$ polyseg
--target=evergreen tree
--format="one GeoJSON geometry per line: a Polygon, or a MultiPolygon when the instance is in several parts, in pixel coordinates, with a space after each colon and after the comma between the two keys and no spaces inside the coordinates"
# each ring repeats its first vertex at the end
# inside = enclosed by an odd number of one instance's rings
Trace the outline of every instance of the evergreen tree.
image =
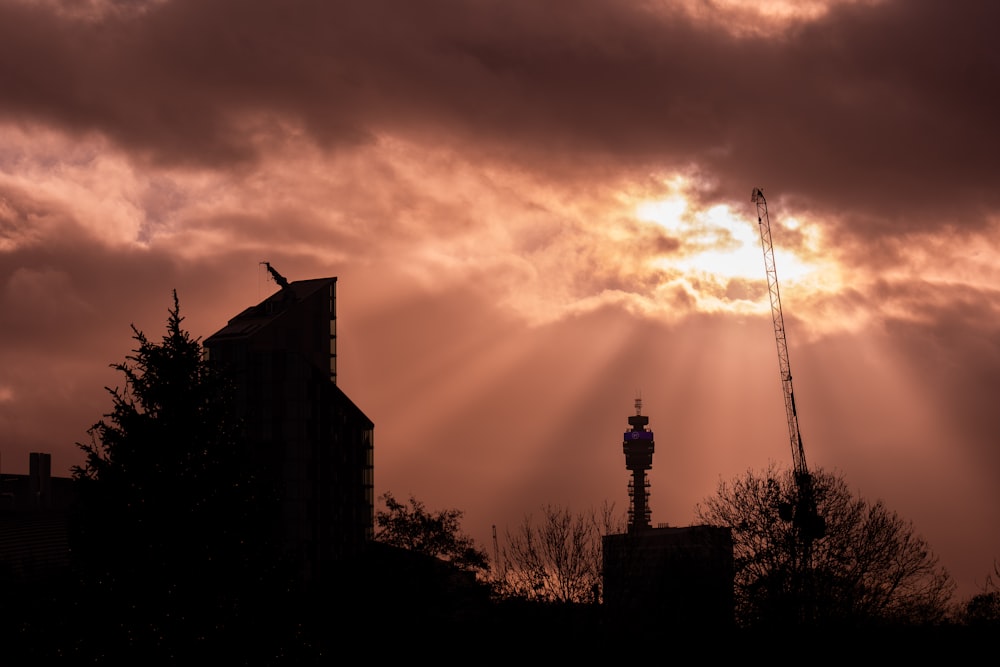
{"type": "Polygon", "coordinates": [[[73,469],[79,500],[72,543],[83,586],[123,615],[118,624],[130,642],[169,646],[177,634],[209,625],[217,632],[234,624],[247,607],[248,592],[261,588],[273,568],[262,527],[274,507],[273,496],[244,462],[232,382],[225,373],[207,362],[200,342],[183,329],[175,290],[163,340],[157,344],[132,325],[136,347],[124,362],[111,365],[124,376],[124,388],[106,388],[112,397],[113,409],[89,429],[90,443],[77,443],[85,454],[85,462],[73,469]]]}

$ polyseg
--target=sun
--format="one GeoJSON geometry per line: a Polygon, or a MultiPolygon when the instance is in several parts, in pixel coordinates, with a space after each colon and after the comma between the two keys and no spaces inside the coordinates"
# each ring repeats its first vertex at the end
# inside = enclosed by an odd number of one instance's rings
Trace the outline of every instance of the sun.
{"type": "MultiPolygon", "coordinates": [[[[768,309],[763,248],[756,214],[737,213],[726,203],[699,209],[693,207],[681,192],[664,198],[637,202],[633,214],[638,221],[658,226],[678,243],[676,251],[650,259],[652,265],[672,277],[671,282],[687,290],[701,311],[760,312],[768,309]]],[[[793,218],[784,218],[778,226],[795,231],[799,250],[782,249],[772,230],[776,266],[783,289],[819,289],[830,286],[830,268],[814,258],[823,256],[819,250],[822,240],[818,227],[793,218]]]]}
{"type": "Polygon", "coordinates": [[[636,215],[638,219],[656,223],[681,242],[679,257],[669,259],[671,265],[692,272],[721,279],[734,278],[758,278],[762,269],[759,241],[755,227],[734,215],[726,205],[718,205],[704,211],[691,211],[686,201],[679,197],[663,200],[643,203],[637,206],[636,215]]]}

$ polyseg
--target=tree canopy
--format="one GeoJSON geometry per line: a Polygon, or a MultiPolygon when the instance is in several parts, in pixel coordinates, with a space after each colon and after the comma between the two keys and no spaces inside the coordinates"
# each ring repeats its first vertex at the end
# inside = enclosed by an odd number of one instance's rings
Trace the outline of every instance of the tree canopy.
{"type": "Polygon", "coordinates": [[[696,510],[701,521],[731,528],[734,541],[736,610],[738,621],[745,626],[811,624],[865,626],[884,624],[925,624],[943,621],[954,584],[924,539],[915,534],[912,524],[900,518],[880,501],[872,503],[853,495],[842,477],[821,470],[812,473],[818,512],[826,521],[826,533],[804,546],[792,524],[779,516],[779,508],[796,502],[797,487],[791,471],[779,471],[773,466],[762,473],[749,472],[731,482],[720,482],[717,495],[704,501],[696,510]]]}
{"type": "Polygon", "coordinates": [[[1000,564],[994,562],[992,573],[987,576],[982,591],[964,602],[957,611],[957,617],[959,621],[971,627],[996,629],[1000,627],[1000,584],[993,577],[1000,577],[1000,564]]]}
{"type": "Polygon", "coordinates": [[[266,534],[260,527],[270,509],[268,492],[245,464],[241,449],[240,422],[233,404],[233,384],[224,371],[207,362],[200,342],[183,329],[176,290],[162,341],[156,343],[132,326],[136,349],[122,362],[111,365],[123,375],[124,387],[106,388],[112,398],[112,410],[89,429],[90,442],[77,443],[86,456],[84,462],[72,469],[80,500],[72,539],[81,577],[127,608],[159,616],[186,613],[206,601],[221,605],[268,576],[274,561],[265,555],[266,534]]]}
{"type": "Polygon", "coordinates": [[[381,497],[385,507],[376,512],[376,524],[375,539],[380,542],[445,560],[461,569],[483,574],[489,567],[488,555],[474,544],[474,540],[462,532],[460,524],[463,512],[457,509],[445,509],[434,512],[427,510],[422,502],[411,495],[407,504],[397,501],[391,492],[385,492],[381,497]]]}
{"type": "Polygon", "coordinates": [[[624,519],[615,515],[613,505],[605,504],[601,511],[575,512],[569,508],[557,505],[542,506],[540,521],[528,513],[514,531],[506,530],[506,542],[501,554],[495,586],[502,595],[546,602],[569,603],[598,602],[603,588],[602,573],[602,535],[618,532],[624,527],[624,519]]]}

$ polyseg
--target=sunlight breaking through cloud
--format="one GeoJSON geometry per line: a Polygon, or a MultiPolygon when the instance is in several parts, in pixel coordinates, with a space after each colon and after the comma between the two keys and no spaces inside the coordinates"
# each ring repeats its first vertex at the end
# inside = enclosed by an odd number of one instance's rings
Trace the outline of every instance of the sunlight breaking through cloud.
{"type": "MultiPolygon", "coordinates": [[[[635,215],[640,220],[658,225],[681,243],[676,254],[652,259],[652,265],[677,276],[669,282],[688,293],[701,311],[714,312],[722,311],[746,313],[767,311],[769,307],[762,243],[758,228],[752,221],[733,213],[728,205],[719,204],[703,210],[693,210],[680,194],[661,199],[641,202],[635,206],[635,215]]],[[[774,247],[775,262],[781,287],[788,290],[825,291],[836,290],[840,284],[834,264],[822,260],[822,238],[817,225],[806,225],[790,217],[782,224],[795,231],[800,243],[799,252],[774,247]]]]}

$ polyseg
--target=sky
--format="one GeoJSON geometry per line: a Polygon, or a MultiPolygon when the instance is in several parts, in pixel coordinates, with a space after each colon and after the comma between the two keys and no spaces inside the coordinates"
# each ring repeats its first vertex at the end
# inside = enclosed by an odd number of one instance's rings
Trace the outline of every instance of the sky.
{"type": "Polygon", "coordinates": [[[159,339],[176,289],[186,330],[202,340],[278,289],[261,263],[268,261],[288,280],[338,277],[338,385],[375,423],[375,491],[463,511],[462,528],[486,550],[547,504],[586,511],[610,503],[623,514],[629,503],[622,437],[638,398],[657,442],[649,482],[653,525],[692,526],[697,508],[724,480],[792,463],[753,187],[766,196],[799,422],[808,466],[841,475],[859,496],[884,502],[926,540],[956,582],[958,599],[980,592],[1000,555],[1000,247],[1000,52],[994,39],[1000,6],[990,2],[886,1],[390,0],[2,0],[0,18],[0,471],[27,473],[29,451],[50,452],[54,475],[68,475],[90,426],[112,407],[108,392],[123,380],[111,367],[134,349],[131,326],[159,339]]]}

